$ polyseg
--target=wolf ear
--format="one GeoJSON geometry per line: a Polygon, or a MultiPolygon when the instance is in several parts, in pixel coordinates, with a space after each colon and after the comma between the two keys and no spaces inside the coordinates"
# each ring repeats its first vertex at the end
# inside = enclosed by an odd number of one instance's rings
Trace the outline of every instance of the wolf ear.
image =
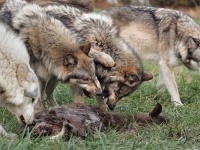
{"type": "Polygon", "coordinates": [[[19,64],[17,67],[17,73],[16,71],[17,75],[18,82],[19,82],[21,86],[24,86],[24,83],[28,81],[27,80],[29,75],[29,69],[27,65],[25,64],[19,64]]]}
{"type": "Polygon", "coordinates": [[[90,50],[91,46],[91,43],[88,41],[87,41],[82,45],[81,44],[80,49],[87,55],[89,55],[90,50]]]}
{"type": "Polygon", "coordinates": [[[91,49],[89,53],[89,56],[95,60],[97,62],[101,64],[106,67],[114,67],[116,65],[115,62],[111,56],[103,52],[98,51],[94,49],[91,49]]]}
{"type": "Polygon", "coordinates": [[[198,46],[197,45],[197,44],[192,37],[189,37],[188,42],[188,48],[192,51],[190,52],[194,52],[198,46]]]}
{"type": "Polygon", "coordinates": [[[63,64],[68,68],[73,68],[77,65],[78,61],[77,63],[77,57],[75,55],[71,54],[67,54],[66,56],[65,54],[64,63],[63,64]]]}
{"type": "Polygon", "coordinates": [[[153,79],[153,75],[150,73],[144,72],[143,75],[142,79],[143,81],[147,81],[153,79]]]}

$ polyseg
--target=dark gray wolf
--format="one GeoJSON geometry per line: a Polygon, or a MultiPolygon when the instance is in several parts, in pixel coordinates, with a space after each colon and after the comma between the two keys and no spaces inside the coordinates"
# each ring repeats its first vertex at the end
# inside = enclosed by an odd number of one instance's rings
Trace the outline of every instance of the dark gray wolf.
{"type": "Polygon", "coordinates": [[[171,96],[172,102],[176,105],[182,105],[173,72],[173,68],[182,64],[183,64],[190,69],[199,71],[200,61],[200,50],[199,46],[200,40],[200,28],[197,24],[191,17],[184,13],[179,11],[167,9],[160,8],[146,7],[125,6],[123,7],[113,7],[100,13],[109,16],[113,19],[114,23],[119,29],[119,36],[124,38],[135,50],[139,55],[142,59],[151,60],[159,62],[160,67],[160,71],[158,83],[158,87],[161,87],[165,84],[171,96]]]}
{"type": "Polygon", "coordinates": [[[78,86],[89,93],[89,95],[98,95],[102,93],[101,87],[99,82],[95,74],[95,69],[93,60],[87,56],[90,50],[90,42],[86,41],[80,45],[77,41],[75,35],[70,31],[58,20],[51,17],[44,12],[42,7],[35,4],[28,4],[24,1],[16,0],[18,1],[10,1],[3,6],[2,11],[2,18],[5,18],[6,14],[11,15],[10,20],[5,21],[17,31],[22,39],[24,40],[28,49],[31,60],[31,65],[38,77],[40,82],[41,92],[41,96],[44,100],[44,90],[52,91],[46,88],[52,88],[51,86],[47,86],[48,81],[53,77],[66,83],[70,83],[78,86]]]}
{"type": "MultiPolygon", "coordinates": [[[[11,113],[15,115],[18,121],[22,123],[32,123],[34,116],[34,107],[40,97],[39,84],[38,80],[35,73],[31,68],[29,62],[29,56],[27,52],[26,46],[25,46],[23,41],[6,25],[0,22],[0,105],[7,108],[11,113]]],[[[7,134],[0,124],[0,135],[7,135],[7,134]]]]}
{"type": "MultiPolygon", "coordinates": [[[[142,65],[139,58],[132,48],[125,42],[122,38],[118,37],[118,31],[114,25],[112,19],[104,15],[99,14],[95,13],[85,13],[78,9],[66,6],[53,6],[48,6],[44,7],[45,11],[50,15],[59,20],[68,28],[76,34],[79,42],[90,41],[91,43],[91,50],[88,54],[92,57],[95,57],[95,51],[104,52],[113,58],[117,66],[110,68],[105,68],[104,59],[99,58],[99,60],[94,59],[98,62],[96,65],[96,74],[101,84],[104,89],[104,96],[107,99],[98,98],[98,103],[103,110],[106,106],[105,103],[106,101],[110,109],[114,109],[117,102],[123,97],[133,92],[140,86],[142,82],[148,80],[152,78],[152,75],[144,72],[142,65]]],[[[75,99],[80,100],[78,101],[83,103],[83,97],[80,90],[76,87],[71,87],[77,92],[73,92],[75,99]]]]}

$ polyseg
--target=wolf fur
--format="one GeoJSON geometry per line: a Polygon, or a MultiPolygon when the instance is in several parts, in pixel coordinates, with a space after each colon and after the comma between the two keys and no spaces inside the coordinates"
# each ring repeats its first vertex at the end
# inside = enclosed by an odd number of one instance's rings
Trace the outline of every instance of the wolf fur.
{"type": "MultiPolygon", "coordinates": [[[[81,45],[77,42],[76,38],[73,33],[66,28],[61,22],[49,16],[45,13],[41,7],[35,4],[27,4],[22,7],[18,12],[11,17],[12,21],[13,28],[19,32],[20,37],[25,41],[31,58],[31,65],[38,77],[40,82],[41,90],[41,96],[44,100],[44,91],[46,90],[47,86],[46,86],[50,78],[54,77],[58,80],[69,83],[77,85],[81,88],[88,92],[92,95],[101,94],[101,89],[100,84],[95,75],[95,69],[93,60],[87,56],[90,49],[90,42],[86,41],[81,45]]],[[[13,11],[8,9],[11,13],[13,11]]],[[[9,5],[9,3],[4,5],[9,5]]]]}
{"type": "MultiPolygon", "coordinates": [[[[77,35],[79,42],[90,41],[91,43],[91,50],[88,55],[93,56],[93,52],[97,51],[104,52],[113,58],[116,64],[117,65],[111,68],[106,68],[101,63],[97,63],[96,68],[96,74],[101,84],[104,88],[104,91],[108,100],[104,99],[98,98],[98,102],[101,108],[105,110],[106,104],[105,105],[106,100],[110,109],[114,109],[115,106],[118,100],[127,95],[131,93],[138,88],[142,81],[151,79],[152,77],[150,74],[144,73],[142,65],[139,58],[132,48],[121,38],[118,37],[118,31],[114,25],[112,19],[103,15],[95,13],[85,13],[77,9],[66,6],[48,6],[44,8],[48,14],[54,17],[59,20],[68,28],[73,31],[77,35]],[[121,88],[130,89],[126,91],[125,89],[121,94],[121,88]],[[126,92],[129,91],[129,93],[126,92]]],[[[78,101],[83,101],[80,94],[74,94],[75,99],[81,99],[78,101]]],[[[95,60],[98,62],[103,62],[104,59],[100,60],[95,60]]]]}
{"type": "MultiPolygon", "coordinates": [[[[37,78],[34,72],[31,68],[29,62],[29,56],[26,48],[22,40],[7,26],[0,21],[0,105],[7,108],[11,113],[15,115],[18,121],[22,123],[32,123],[34,116],[34,107],[40,97],[39,87],[39,83],[37,78]]],[[[7,135],[4,129],[0,125],[0,134],[7,135]]]]}
{"type": "MultiPolygon", "coordinates": [[[[40,5],[41,6],[54,5],[58,4],[56,5],[67,5],[73,7],[75,7],[86,12],[92,12],[93,10],[94,4],[93,0],[25,0],[30,3],[35,3],[40,5]]],[[[2,7],[6,0],[0,0],[0,8],[2,7]]]]}
{"type": "Polygon", "coordinates": [[[88,12],[92,12],[93,10],[94,4],[93,0],[26,0],[29,2],[39,4],[40,6],[55,5],[65,5],[77,8],[83,11],[88,12]]]}
{"type": "Polygon", "coordinates": [[[184,13],[179,11],[167,9],[160,8],[146,7],[125,6],[121,7],[113,7],[100,13],[109,16],[114,20],[114,24],[119,28],[119,36],[125,39],[125,41],[129,43],[141,57],[143,59],[147,60],[151,60],[159,62],[160,70],[159,78],[158,83],[158,87],[166,86],[171,96],[172,102],[176,105],[182,105],[179,94],[173,71],[173,68],[183,64],[190,69],[199,71],[200,50],[199,46],[200,40],[200,28],[197,24],[191,17],[184,13]]]}

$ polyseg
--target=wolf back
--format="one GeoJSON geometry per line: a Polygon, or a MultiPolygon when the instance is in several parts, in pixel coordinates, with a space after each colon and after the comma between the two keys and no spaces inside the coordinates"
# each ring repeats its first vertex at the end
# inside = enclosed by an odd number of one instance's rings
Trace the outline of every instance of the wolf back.
{"type": "Polygon", "coordinates": [[[132,46],[142,59],[148,60],[152,60],[158,62],[160,66],[160,71],[158,83],[158,87],[163,87],[164,83],[165,84],[171,96],[171,98],[175,105],[182,105],[173,72],[173,68],[182,64],[183,64],[190,69],[199,71],[199,62],[200,50],[199,46],[200,36],[200,28],[197,24],[191,17],[184,13],[179,11],[167,9],[159,8],[147,7],[125,6],[123,7],[114,7],[107,10],[101,12],[101,13],[109,16],[113,19],[114,23],[119,29],[119,33],[120,37],[122,37],[132,46]]]}

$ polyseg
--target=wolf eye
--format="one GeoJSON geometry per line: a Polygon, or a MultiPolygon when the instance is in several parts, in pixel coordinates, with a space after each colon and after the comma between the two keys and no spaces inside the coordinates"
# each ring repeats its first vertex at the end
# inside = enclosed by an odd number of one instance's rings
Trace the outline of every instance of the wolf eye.
{"type": "Polygon", "coordinates": [[[96,42],[96,46],[101,47],[103,47],[103,43],[101,42],[96,42]]]}
{"type": "Polygon", "coordinates": [[[36,98],[32,98],[32,103],[34,103],[35,99],[36,98]]]}

